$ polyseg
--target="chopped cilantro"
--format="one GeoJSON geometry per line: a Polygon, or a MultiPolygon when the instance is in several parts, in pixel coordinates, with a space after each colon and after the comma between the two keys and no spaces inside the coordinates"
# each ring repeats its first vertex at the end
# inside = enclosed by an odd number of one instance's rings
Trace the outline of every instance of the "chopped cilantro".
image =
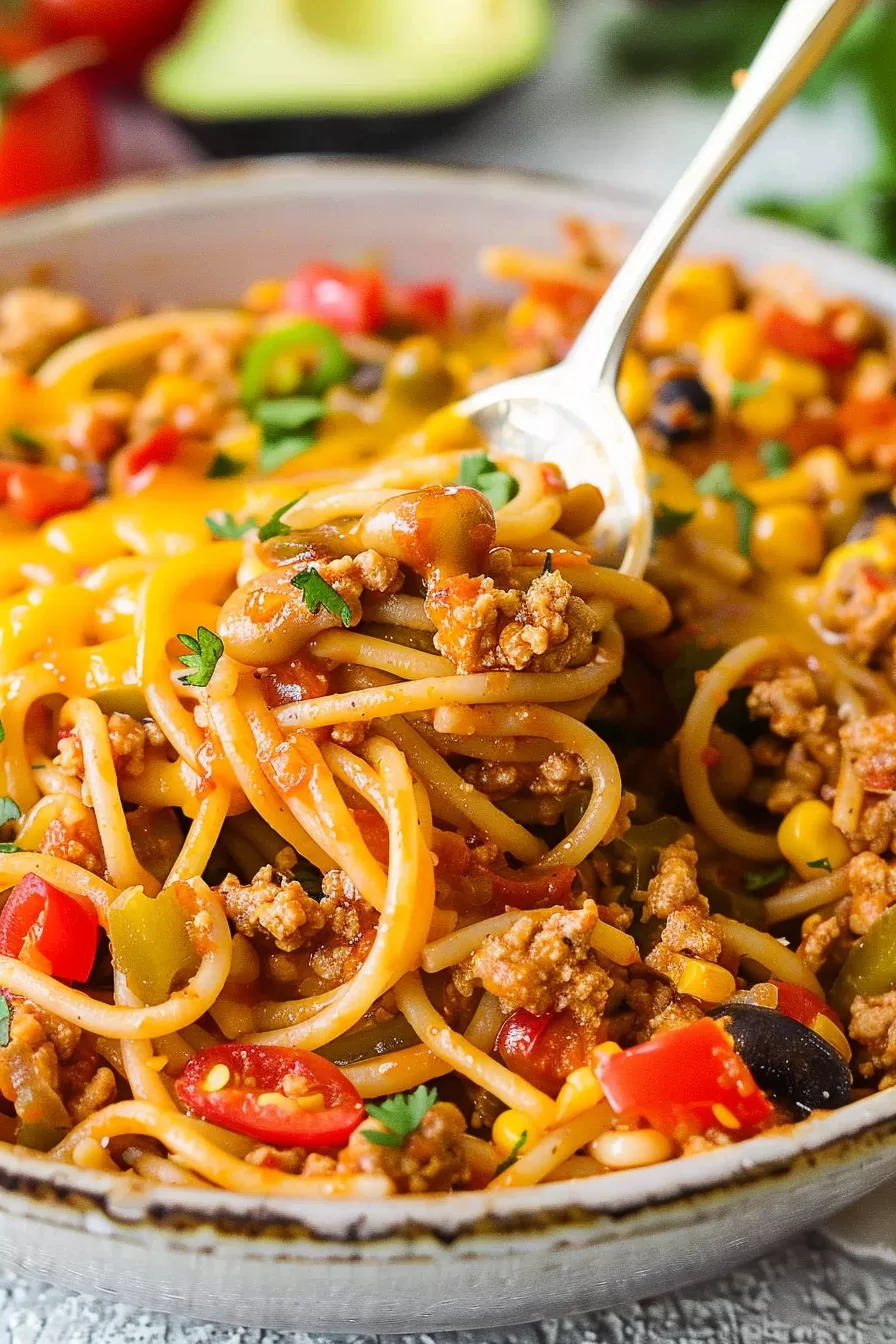
{"type": "Polygon", "coordinates": [[[0,827],[11,821],[18,820],[22,815],[21,810],[12,797],[8,796],[0,796],[0,827]]]}
{"type": "Polygon", "coordinates": [[[0,1046],[6,1047],[9,1043],[10,1037],[10,1008],[6,998],[0,995],[0,1046]]]}
{"type": "Polygon", "coordinates": [[[21,852],[21,847],[14,843],[0,843],[0,853],[7,853],[9,854],[21,852]]]}
{"type": "Polygon", "coordinates": [[[262,428],[266,436],[274,437],[292,434],[318,421],[325,415],[327,408],[325,402],[318,398],[298,396],[260,402],[254,408],[253,417],[262,428]]]}
{"type": "Polygon", "coordinates": [[[695,510],[679,511],[664,503],[659,503],[656,507],[654,513],[654,532],[657,537],[667,537],[672,535],[690,522],[695,515],[695,510]]]}
{"type": "Polygon", "coordinates": [[[266,440],[262,443],[259,461],[260,470],[266,474],[272,473],[296,457],[302,455],[312,447],[316,440],[313,434],[287,436],[272,442],[266,440]]]}
{"type": "Polygon", "coordinates": [[[766,477],[770,479],[776,479],[784,475],[789,469],[792,464],[792,452],[788,445],[778,440],[767,440],[759,446],[757,454],[760,462],[765,469],[766,477]]]}
{"type": "Polygon", "coordinates": [[[245,471],[247,463],[235,459],[222,452],[218,452],[210,464],[205,474],[207,479],[220,479],[238,476],[245,471]]]}
{"type": "Polygon", "coordinates": [[[742,884],[745,891],[752,892],[760,891],[780,882],[787,876],[788,870],[787,864],[782,862],[767,870],[744,870],[742,877],[742,884]]]}
{"type": "Polygon", "coordinates": [[[712,464],[703,475],[695,481],[695,487],[699,493],[705,496],[713,496],[734,506],[737,524],[739,553],[748,558],[750,554],[750,534],[756,507],[752,500],[741,491],[735,484],[730,461],[722,460],[712,464]]]}
{"type": "Polygon", "coordinates": [[[303,496],[299,496],[289,502],[273,513],[270,519],[259,527],[258,538],[263,542],[279,536],[288,535],[291,530],[289,526],[281,521],[283,517],[299,500],[303,496]]]}
{"type": "Polygon", "coordinates": [[[465,454],[462,458],[457,480],[458,484],[476,489],[485,495],[496,511],[511,501],[518,492],[519,487],[515,478],[502,470],[493,463],[485,451],[465,454]]]}
{"type": "Polygon", "coordinates": [[[323,606],[329,613],[339,619],[344,627],[349,627],[351,623],[351,609],[343,597],[323,578],[315,567],[311,566],[306,570],[294,576],[291,581],[291,585],[300,590],[310,612],[314,614],[323,606]]]}
{"type": "Polygon", "coordinates": [[[362,1134],[371,1142],[379,1146],[400,1147],[408,1136],[417,1130],[426,1114],[437,1102],[437,1091],[422,1084],[412,1092],[391,1097],[380,1104],[367,1103],[366,1110],[371,1117],[378,1120],[386,1127],[385,1131],[363,1130],[362,1134]]]}
{"type": "Polygon", "coordinates": [[[768,390],[770,383],[766,377],[752,382],[734,379],[731,384],[729,398],[732,409],[739,407],[743,402],[760,396],[768,390]]]}
{"type": "Polygon", "coordinates": [[[209,530],[214,537],[220,539],[232,540],[239,539],[258,526],[257,521],[251,516],[241,523],[236,521],[232,514],[228,512],[222,512],[219,520],[210,515],[206,516],[204,520],[209,530]]]}
{"type": "Polygon", "coordinates": [[[551,573],[553,570],[553,551],[549,549],[546,552],[542,570],[543,574],[551,573]]]}
{"type": "Polygon", "coordinates": [[[822,857],[818,859],[807,863],[807,867],[814,869],[821,869],[828,873],[832,873],[832,866],[828,857],[822,857]]]}
{"type": "Polygon", "coordinates": [[[500,1175],[516,1163],[520,1152],[528,1140],[528,1130],[523,1130],[514,1144],[510,1152],[498,1166],[496,1170],[496,1175],[500,1175]]]}
{"type": "Polygon", "coordinates": [[[180,656],[179,661],[190,670],[190,675],[182,677],[182,684],[197,687],[204,687],[208,685],[224,649],[223,643],[216,633],[200,625],[195,636],[179,633],[177,637],[191,652],[186,655],[180,656]]]}

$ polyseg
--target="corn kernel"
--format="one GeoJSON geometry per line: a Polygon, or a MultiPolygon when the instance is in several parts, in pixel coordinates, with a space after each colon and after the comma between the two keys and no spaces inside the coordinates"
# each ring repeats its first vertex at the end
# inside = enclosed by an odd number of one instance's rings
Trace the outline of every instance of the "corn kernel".
{"type": "Polygon", "coordinates": [[[305,1098],[290,1098],[278,1092],[267,1092],[259,1094],[257,1099],[258,1105],[274,1108],[284,1113],[292,1114],[301,1109],[301,1102],[305,1098]]]}
{"type": "Polygon", "coordinates": [[[700,345],[703,361],[711,373],[726,375],[730,378],[745,379],[751,375],[760,353],[760,334],[758,322],[752,314],[740,311],[725,312],[709,322],[701,334],[700,345]]]}
{"type": "Polygon", "coordinates": [[[696,342],[702,330],[711,319],[733,308],[737,298],[736,281],[732,267],[726,262],[683,261],[674,266],[647,306],[640,328],[641,345],[651,354],[677,351],[681,345],[696,342]]]}
{"type": "Polygon", "coordinates": [[[849,1063],[852,1056],[852,1051],[848,1040],[840,1027],[825,1014],[819,1013],[811,1024],[812,1030],[822,1037],[849,1063]]]}
{"type": "Polygon", "coordinates": [[[741,1128],[740,1122],[730,1109],[722,1103],[714,1103],[711,1108],[715,1119],[724,1128],[732,1130],[737,1130],[741,1128]]]}
{"type": "Polygon", "coordinates": [[[803,503],[782,503],[758,510],[754,516],[751,530],[750,549],[751,557],[763,569],[772,575],[799,572],[816,572],[824,559],[825,541],[824,530],[819,516],[810,505],[803,503]]]}
{"type": "Polygon", "coordinates": [[[244,293],[242,302],[244,308],[251,312],[264,314],[276,311],[282,307],[286,282],[281,279],[268,278],[258,280],[251,284],[244,293]]]}
{"type": "Polygon", "coordinates": [[[203,1090],[207,1092],[214,1092],[219,1091],[226,1087],[230,1081],[231,1075],[229,1068],[224,1063],[218,1063],[213,1065],[208,1074],[203,1085],[203,1090]]]}
{"type": "Polygon", "coordinates": [[[554,1125],[559,1125],[576,1118],[599,1104],[604,1098],[603,1089],[592,1070],[587,1067],[581,1067],[570,1073],[557,1098],[557,1107],[554,1125]]]}
{"type": "Polygon", "coordinates": [[[765,355],[759,364],[758,377],[767,378],[771,384],[782,388],[792,394],[795,399],[800,402],[825,395],[827,391],[827,377],[823,368],[815,362],[796,358],[774,351],[765,355]]]}
{"type": "Polygon", "coordinates": [[[591,946],[617,965],[628,966],[639,960],[640,954],[635,940],[628,934],[599,919],[591,935],[591,946]]]}
{"type": "Polygon", "coordinates": [[[732,973],[725,968],[710,962],[694,958],[686,958],[684,966],[676,978],[676,985],[678,992],[707,1002],[719,1004],[724,1002],[736,991],[736,982],[732,973]]]}
{"type": "Polygon", "coordinates": [[[322,1094],[317,1092],[288,1098],[298,1109],[308,1112],[319,1112],[325,1109],[326,1103],[322,1094]]]}
{"type": "Polygon", "coordinates": [[[499,1114],[492,1127],[492,1139],[497,1149],[504,1157],[508,1156],[516,1149],[517,1153],[528,1151],[541,1136],[543,1132],[532,1117],[516,1109],[509,1109],[499,1114]],[[525,1134],[523,1142],[517,1147],[525,1134]]]}
{"type": "Polygon", "coordinates": [[[771,385],[761,392],[743,399],[733,412],[733,418],[740,427],[760,437],[772,437],[785,431],[793,422],[796,416],[796,406],[793,395],[782,387],[771,385]]]}
{"type": "Polygon", "coordinates": [[[822,801],[814,799],[797,803],[785,816],[778,830],[777,837],[781,852],[801,877],[808,881],[824,875],[825,865],[810,867],[810,863],[819,865],[819,861],[827,860],[832,870],[842,867],[853,856],[842,834],[833,824],[831,809],[822,801]]]}
{"type": "Polygon", "coordinates": [[[652,386],[647,362],[639,352],[630,349],[624,355],[621,366],[617,389],[620,405],[627,419],[634,424],[644,419],[649,412],[652,392],[652,386]]]}
{"type": "Polygon", "coordinates": [[[429,452],[455,451],[487,448],[487,442],[479,429],[466,417],[448,407],[436,411],[427,418],[421,430],[424,451],[429,452]]]}

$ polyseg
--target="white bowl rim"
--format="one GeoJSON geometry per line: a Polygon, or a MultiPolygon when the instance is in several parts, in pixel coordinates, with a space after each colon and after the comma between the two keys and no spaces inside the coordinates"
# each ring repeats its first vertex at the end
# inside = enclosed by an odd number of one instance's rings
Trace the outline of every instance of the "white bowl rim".
{"type": "MultiPolygon", "coordinates": [[[[896,1091],[892,1089],[753,1139],[658,1166],[498,1192],[456,1192],[449,1195],[397,1196],[384,1200],[258,1197],[229,1192],[158,1186],[25,1155],[0,1144],[0,1188],[50,1209],[88,1204],[112,1223],[232,1227],[234,1221],[285,1242],[308,1237],[329,1242],[373,1242],[397,1235],[454,1239],[566,1224],[613,1224],[622,1217],[769,1178],[803,1161],[836,1160],[858,1146],[886,1144],[896,1135],[896,1091]]],[[[159,178],[139,178],[37,209],[20,211],[0,218],[0,248],[52,240],[126,218],[174,214],[200,205],[232,201],[238,193],[272,197],[299,197],[316,182],[354,192],[365,180],[398,193],[433,190],[448,192],[462,180],[488,196],[574,203],[587,214],[622,212],[638,223],[648,218],[654,203],[645,193],[555,175],[321,156],[251,160],[189,169],[159,178]]],[[[725,250],[733,253],[772,236],[789,237],[801,263],[823,276],[826,264],[846,261],[863,289],[896,311],[896,275],[885,265],[781,224],[723,215],[725,250]]]]}

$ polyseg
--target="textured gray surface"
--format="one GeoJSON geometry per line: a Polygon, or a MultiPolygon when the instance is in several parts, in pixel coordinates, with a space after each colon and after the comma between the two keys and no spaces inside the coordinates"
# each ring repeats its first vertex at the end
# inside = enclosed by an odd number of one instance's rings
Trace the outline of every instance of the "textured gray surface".
{"type": "MultiPolygon", "coordinates": [[[[500,1339],[501,1344],[889,1344],[896,1341],[896,1271],[854,1262],[813,1236],[796,1242],[724,1280],[615,1311],[519,1327],[500,1337],[491,1332],[437,1335],[438,1344],[479,1344],[500,1339]]],[[[297,1332],[288,1334],[256,1329],[234,1329],[143,1313],[0,1273],[0,1344],[319,1344],[323,1337],[297,1332]]],[[[420,1336],[350,1336],[358,1344],[398,1344],[420,1336]]]]}

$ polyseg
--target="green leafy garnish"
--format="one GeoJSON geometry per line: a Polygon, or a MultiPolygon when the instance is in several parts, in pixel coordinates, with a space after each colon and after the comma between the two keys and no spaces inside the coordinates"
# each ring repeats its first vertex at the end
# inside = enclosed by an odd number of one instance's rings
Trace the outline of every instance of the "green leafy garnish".
{"type": "Polygon", "coordinates": [[[731,384],[729,398],[732,409],[739,407],[744,401],[752,399],[761,395],[768,390],[770,383],[766,377],[753,382],[734,379],[731,384]]]}
{"type": "Polygon", "coordinates": [[[656,507],[654,513],[654,532],[657,537],[669,537],[685,526],[695,517],[695,511],[679,511],[664,503],[659,503],[656,507]]]}
{"type": "Polygon", "coordinates": [[[20,448],[24,449],[30,460],[42,458],[44,451],[44,446],[42,442],[28,431],[19,426],[12,426],[6,431],[9,439],[20,448]]]}
{"type": "Polygon", "coordinates": [[[283,517],[299,500],[303,496],[299,496],[289,502],[273,513],[270,519],[259,527],[258,538],[263,542],[279,536],[288,535],[291,530],[289,526],[281,521],[283,517]]]}
{"type": "Polygon", "coordinates": [[[520,489],[515,478],[502,470],[490,459],[485,451],[466,454],[462,457],[457,480],[458,484],[476,489],[485,495],[496,511],[511,501],[520,489]]]}
{"type": "Polygon", "coordinates": [[[298,456],[304,455],[316,442],[315,436],[311,434],[287,436],[273,443],[262,441],[259,462],[260,470],[265,474],[270,474],[298,456]]]}
{"type": "Polygon", "coordinates": [[[5,739],[5,730],[2,724],[2,721],[0,721],[0,745],[5,739]]]}
{"type": "Polygon", "coordinates": [[[528,1130],[523,1130],[514,1144],[510,1152],[498,1166],[496,1170],[496,1175],[500,1175],[516,1163],[520,1152],[528,1140],[528,1130]]]}
{"type": "Polygon", "coordinates": [[[205,474],[207,479],[220,479],[238,476],[246,470],[247,463],[233,458],[222,452],[218,452],[210,464],[205,474]]]}
{"type": "Polygon", "coordinates": [[[204,687],[208,685],[224,649],[223,643],[217,634],[203,626],[198,626],[197,636],[181,633],[177,637],[192,652],[179,657],[179,661],[190,670],[190,675],[181,678],[182,684],[195,687],[204,687]]]}
{"type": "Polygon", "coordinates": [[[273,437],[289,434],[294,434],[301,429],[320,420],[325,415],[327,408],[325,402],[319,398],[299,396],[261,402],[254,408],[253,417],[262,428],[265,434],[273,437]]]}
{"type": "Polygon", "coordinates": [[[367,1130],[362,1131],[363,1136],[376,1145],[396,1148],[401,1146],[406,1138],[418,1129],[428,1111],[437,1103],[437,1091],[422,1084],[412,1092],[391,1097],[380,1104],[367,1103],[365,1108],[369,1116],[380,1121],[386,1128],[386,1132],[367,1130]]]}
{"type": "Polygon", "coordinates": [[[209,530],[215,538],[229,540],[239,539],[258,526],[257,521],[252,517],[247,518],[243,523],[237,522],[230,512],[222,512],[219,520],[210,515],[205,516],[204,520],[209,530]]]}
{"type": "Polygon", "coordinates": [[[790,468],[792,464],[792,452],[787,444],[777,440],[767,440],[760,445],[757,452],[757,456],[765,471],[766,477],[770,479],[776,479],[784,475],[790,468]]]}
{"type": "Polygon", "coordinates": [[[0,853],[7,853],[9,854],[22,852],[21,847],[14,843],[0,843],[0,853]]]}
{"type": "Polygon", "coordinates": [[[822,857],[818,859],[807,863],[807,867],[814,869],[821,869],[828,873],[832,873],[832,866],[830,860],[826,857],[822,857]]]}
{"type": "Polygon", "coordinates": [[[18,820],[22,815],[21,810],[13,798],[9,796],[0,796],[0,827],[11,821],[18,820]]]}
{"type": "Polygon", "coordinates": [[[546,552],[544,563],[543,562],[542,574],[545,574],[553,572],[553,551],[549,549],[546,552]]]}
{"type": "Polygon", "coordinates": [[[4,1047],[8,1045],[10,1038],[10,1007],[4,996],[0,995],[0,1046],[4,1047]]]}
{"type": "Polygon", "coordinates": [[[742,885],[747,892],[756,892],[777,884],[787,876],[788,870],[787,864],[782,862],[767,870],[745,870],[742,875],[742,885]]]}
{"type": "Polygon", "coordinates": [[[351,609],[343,597],[323,578],[315,567],[313,566],[291,578],[290,584],[301,591],[306,605],[312,614],[316,614],[321,606],[338,619],[346,629],[351,623],[351,609]]]}
{"type": "Polygon", "coordinates": [[[734,506],[737,524],[739,553],[748,558],[750,554],[750,534],[756,507],[752,500],[736,487],[730,462],[724,460],[713,463],[694,483],[697,491],[704,496],[713,496],[734,506]]]}

